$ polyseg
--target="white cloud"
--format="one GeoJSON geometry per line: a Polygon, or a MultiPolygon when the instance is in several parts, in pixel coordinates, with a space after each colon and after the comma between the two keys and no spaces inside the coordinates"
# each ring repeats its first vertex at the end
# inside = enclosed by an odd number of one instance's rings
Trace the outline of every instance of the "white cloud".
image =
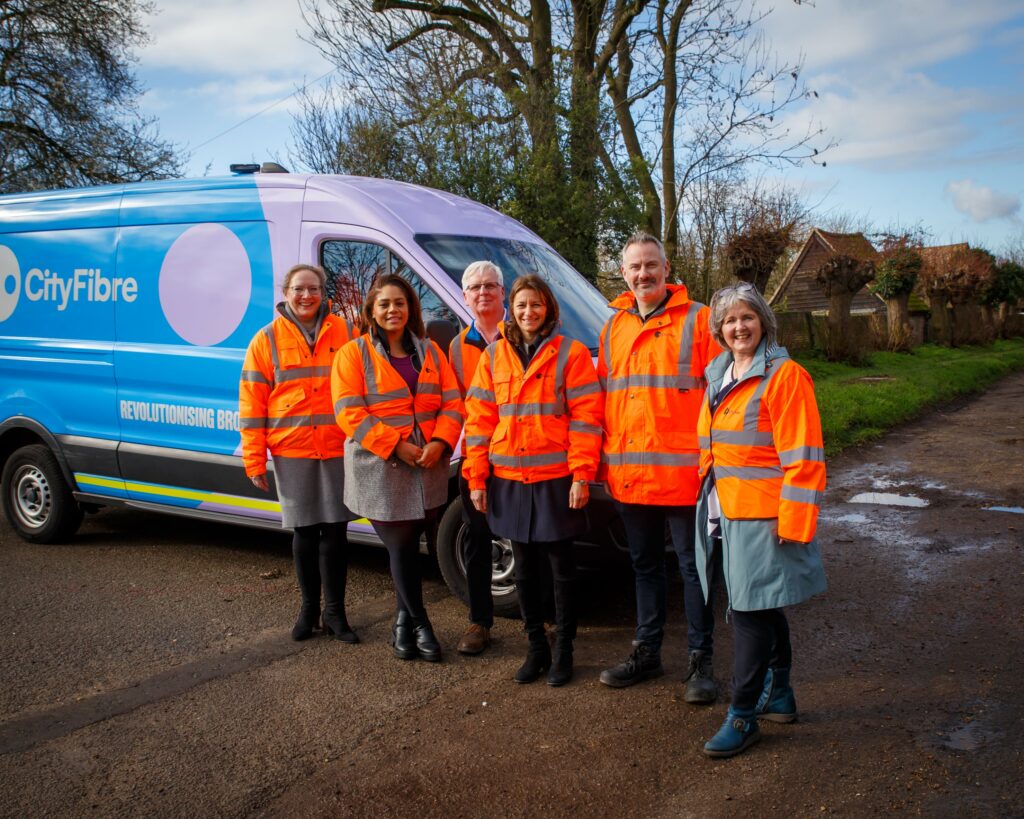
{"type": "Polygon", "coordinates": [[[946,193],[952,197],[953,204],[956,210],[969,216],[976,222],[983,223],[993,219],[1014,217],[1019,211],[1021,206],[1021,197],[998,192],[988,186],[980,185],[968,178],[947,183],[946,193]]]}
{"type": "Polygon", "coordinates": [[[981,45],[997,26],[1020,13],[1019,5],[1001,0],[974,0],[970,4],[957,0],[862,0],[852,3],[841,0],[818,0],[813,4],[779,3],[763,22],[765,32],[780,55],[789,61],[804,54],[805,68],[811,71],[853,66],[861,76],[890,76],[894,73],[928,66],[969,52],[981,45]]]}
{"type": "Polygon", "coordinates": [[[141,62],[148,67],[176,69],[180,71],[235,76],[257,73],[284,72],[292,76],[317,77],[331,67],[313,46],[299,38],[308,31],[296,0],[195,0],[160,0],[159,11],[145,20],[152,41],[139,55],[141,62]]]}

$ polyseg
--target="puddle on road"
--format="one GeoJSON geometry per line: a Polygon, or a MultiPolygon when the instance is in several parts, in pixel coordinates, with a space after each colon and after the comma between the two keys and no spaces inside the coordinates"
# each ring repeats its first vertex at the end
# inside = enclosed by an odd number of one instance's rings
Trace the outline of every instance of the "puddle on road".
{"type": "Polygon", "coordinates": [[[858,494],[849,499],[848,503],[880,505],[897,506],[921,508],[930,505],[927,500],[913,496],[908,496],[891,493],[868,492],[858,494]]]}
{"type": "Polygon", "coordinates": [[[830,520],[837,523],[846,523],[861,524],[868,523],[870,519],[866,516],[858,513],[851,513],[832,518],[830,520]]]}
{"type": "Polygon", "coordinates": [[[1015,507],[994,506],[982,508],[985,511],[991,511],[1004,512],[1016,514],[1024,514],[1024,507],[1015,507]]]}

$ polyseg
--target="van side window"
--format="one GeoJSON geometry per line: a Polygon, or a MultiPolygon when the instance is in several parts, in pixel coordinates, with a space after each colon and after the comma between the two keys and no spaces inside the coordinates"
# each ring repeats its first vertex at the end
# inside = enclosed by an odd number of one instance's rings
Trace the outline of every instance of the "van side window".
{"type": "Polygon", "coordinates": [[[371,243],[348,240],[328,240],[321,245],[321,263],[328,275],[327,290],[334,311],[354,321],[358,318],[365,294],[376,277],[385,272],[397,273],[410,282],[420,300],[425,325],[434,320],[444,320],[452,323],[457,329],[460,325],[459,319],[421,278],[418,274],[385,247],[371,243]]]}

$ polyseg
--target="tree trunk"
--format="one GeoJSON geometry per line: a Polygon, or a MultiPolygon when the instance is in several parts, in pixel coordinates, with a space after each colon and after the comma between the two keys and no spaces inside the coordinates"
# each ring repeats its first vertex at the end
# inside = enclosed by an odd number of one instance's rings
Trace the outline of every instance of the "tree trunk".
{"type": "Polygon", "coordinates": [[[931,314],[931,340],[935,343],[947,346],[953,346],[952,329],[952,323],[947,306],[948,298],[944,291],[928,291],[928,298],[931,314]]]}
{"type": "Polygon", "coordinates": [[[886,300],[888,325],[888,350],[906,352],[911,349],[911,329],[909,315],[909,293],[905,293],[886,300]]]}
{"type": "Polygon", "coordinates": [[[828,335],[826,346],[827,358],[831,361],[846,361],[852,363],[859,363],[863,360],[865,352],[852,337],[852,325],[850,310],[854,294],[837,287],[829,294],[829,311],[827,319],[828,335]]]}

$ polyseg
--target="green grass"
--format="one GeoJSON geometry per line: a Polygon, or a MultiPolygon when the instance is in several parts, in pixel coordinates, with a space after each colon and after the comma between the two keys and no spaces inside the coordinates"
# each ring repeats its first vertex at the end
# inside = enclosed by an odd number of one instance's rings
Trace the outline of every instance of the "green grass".
{"type": "Polygon", "coordinates": [[[868,363],[862,367],[834,364],[810,355],[801,355],[796,358],[813,376],[823,426],[826,454],[833,455],[844,449],[879,437],[892,427],[920,415],[926,409],[944,404],[958,396],[981,392],[998,379],[1024,367],[1024,338],[998,342],[988,347],[966,347],[953,349],[930,345],[917,346],[910,354],[878,352],[872,354],[868,363]]]}

